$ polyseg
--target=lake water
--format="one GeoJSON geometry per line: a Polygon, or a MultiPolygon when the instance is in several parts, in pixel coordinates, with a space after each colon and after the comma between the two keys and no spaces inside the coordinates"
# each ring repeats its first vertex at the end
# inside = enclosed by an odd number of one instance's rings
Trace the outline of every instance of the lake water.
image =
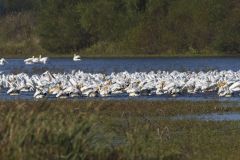
{"type": "Polygon", "coordinates": [[[180,115],[173,117],[172,117],[169,119],[176,120],[192,120],[209,121],[240,121],[240,113],[236,113],[232,112],[234,113],[213,113],[209,114],[193,115],[180,115]]]}
{"type": "MultiPolygon", "coordinates": [[[[7,74],[12,73],[14,74],[22,72],[29,74],[40,74],[48,70],[49,71],[57,73],[71,72],[73,70],[79,70],[90,73],[102,73],[109,74],[113,72],[120,72],[127,71],[131,73],[134,72],[146,72],[162,70],[167,71],[171,71],[175,70],[180,71],[198,71],[221,70],[231,70],[236,71],[240,70],[240,57],[222,57],[192,58],[187,58],[95,58],[90,58],[82,59],[82,61],[76,62],[69,58],[50,58],[47,64],[42,64],[24,65],[24,59],[7,59],[8,63],[4,66],[0,66],[0,72],[7,74]]],[[[236,101],[240,101],[240,97],[222,98],[219,97],[215,94],[204,94],[200,95],[182,95],[175,97],[165,95],[161,96],[150,96],[148,97],[144,96],[132,98],[130,99],[161,100],[189,100],[193,101],[210,100],[224,101],[227,100],[236,101]]],[[[21,93],[21,95],[13,97],[6,94],[6,90],[0,90],[0,99],[5,100],[28,99],[32,99],[33,93],[21,93]]],[[[111,99],[122,100],[130,100],[129,96],[116,96],[101,98],[107,100],[111,99]]],[[[48,99],[56,99],[50,96],[48,99]]],[[[82,97],[80,99],[87,99],[82,97]]]]}
{"type": "Polygon", "coordinates": [[[75,62],[68,58],[51,58],[46,65],[41,64],[27,65],[24,64],[23,59],[6,59],[9,63],[3,66],[0,66],[0,71],[7,73],[14,73],[25,72],[29,74],[38,73],[42,73],[47,70],[54,72],[70,72],[73,70],[80,70],[85,72],[96,73],[103,73],[108,74],[114,72],[121,72],[126,71],[131,72],[146,72],[162,70],[169,71],[175,70],[182,71],[197,71],[220,70],[231,70],[235,71],[240,70],[240,57],[212,57],[208,58],[102,58],[94,59],[86,58],[79,62],[75,62]]]}

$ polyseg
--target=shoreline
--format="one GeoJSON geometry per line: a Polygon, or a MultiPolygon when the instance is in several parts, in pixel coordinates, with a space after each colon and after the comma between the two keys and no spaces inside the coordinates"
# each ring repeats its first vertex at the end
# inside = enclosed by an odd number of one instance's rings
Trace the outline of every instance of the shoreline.
{"type": "MultiPolygon", "coordinates": [[[[185,58],[236,58],[234,57],[240,58],[240,54],[238,55],[231,55],[223,54],[217,55],[219,54],[205,55],[196,55],[192,54],[186,55],[187,54],[173,55],[162,55],[158,54],[152,55],[137,55],[132,54],[124,55],[89,55],[78,53],[81,57],[81,58],[96,59],[118,59],[116,58],[123,59],[127,58],[130,59],[137,59],[160,58],[164,59],[165,58],[180,58],[178,59],[185,58]]],[[[38,56],[41,54],[33,54],[32,55],[28,54],[22,55],[9,55],[1,54],[2,59],[3,58],[10,59],[21,59],[28,58],[33,56],[37,57],[38,56]]],[[[40,55],[44,56],[46,56],[50,58],[72,58],[74,54],[75,53],[65,54],[55,54],[49,53],[51,54],[42,54],[40,55]]]]}

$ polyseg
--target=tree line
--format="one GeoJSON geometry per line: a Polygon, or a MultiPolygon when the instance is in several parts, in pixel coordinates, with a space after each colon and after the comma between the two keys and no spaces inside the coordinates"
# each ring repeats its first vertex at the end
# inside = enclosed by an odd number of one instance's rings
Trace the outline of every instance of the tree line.
{"type": "Polygon", "coordinates": [[[2,0],[0,3],[0,12],[1,16],[12,13],[29,11],[35,14],[37,19],[36,32],[40,39],[40,45],[45,49],[51,52],[68,52],[79,51],[93,46],[99,44],[112,44],[117,45],[130,52],[145,54],[156,54],[160,53],[165,54],[172,52],[179,53],[183,53],[189,51],[199,52],[204,51],[217,51],[232,54],[240,53],[240,0],[144,0],[51,0],[2,0]]]}

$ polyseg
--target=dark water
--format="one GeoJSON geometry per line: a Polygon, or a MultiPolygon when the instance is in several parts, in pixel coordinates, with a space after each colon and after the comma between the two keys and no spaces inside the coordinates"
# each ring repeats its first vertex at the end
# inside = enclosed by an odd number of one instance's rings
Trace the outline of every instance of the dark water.
{"type": "MultiPolygon", "coordinates": [[[[191,101],[195,102],[206,101],[211,101],[228,102],[240,103],[240,97],[219,97],[216,93],[214,94],[185,94],[174,97],[170,95],[162,95],[144,96],[130,97],[126,94],[118,95],[113,95],[105,97],[84,97],[82,96],[71,98],[70,97],[67,99],[72,100],[114,100],[118,101],[119,100],[124,101],[133,100],[137,100],[156,101],[191,101]]],[[[38,100],[33,98],[34,92],[21,92],[20,95],[12,96],[8,95],[6,89],[2,89],[1,91],[0,89],[0,100],[38,100]]],[[[56,97],[53,95],[48,95],[43,99],[48,100],[56,100],[56,97]]],[[[236,106],[240,108],[240,105],[236,106]]]]}
{"type": "Polygon", "coordinates": [[[27,65],[24,64],[23,59],[6,59],[9,63],[3,66],[0,66],[0,71],[7,73],[14,73],[25,72],[29,74],[38,73],[42,73],[47,70],[54,72],[70,72],[73,70],[80,70],[85,72],[96,73],[103,73],[108,74],[114,72],[121,72],[126,71],[131,72],[146,72],[162,70],[169,71],[175,70],[182,71],[197,71],[220,70],[231,70],[236,71],[240,70],[240,57],[213,57],[209,58],[110,58],[88,59],[84,59],[79,62],[75,62],[68,58],[51,58],[46,65],[41,64],[27,65]]]}

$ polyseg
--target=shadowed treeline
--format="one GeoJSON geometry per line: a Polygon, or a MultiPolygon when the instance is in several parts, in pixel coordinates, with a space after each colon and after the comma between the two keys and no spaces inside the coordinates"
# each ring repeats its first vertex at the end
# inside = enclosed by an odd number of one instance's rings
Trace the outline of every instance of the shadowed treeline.
{"type": "Polygon", "coordinates": [[[142,55],[161,55],[165,56],[172,55],[237,55],[240,51],[240,1],[236,0],[130,0],[71,0],[67,1],[61,0],[22,0],[21,3],[17,0],[4,0],[0,2],[0,12],[1,16],[0,27],[0,53],[8,52],[12,54],[26,54],[29,52],[34,53],[46,51],[53,54],[79,52],[86,55],[99,55],[110,56],[131,55],[135,56],[142,55]]]}

